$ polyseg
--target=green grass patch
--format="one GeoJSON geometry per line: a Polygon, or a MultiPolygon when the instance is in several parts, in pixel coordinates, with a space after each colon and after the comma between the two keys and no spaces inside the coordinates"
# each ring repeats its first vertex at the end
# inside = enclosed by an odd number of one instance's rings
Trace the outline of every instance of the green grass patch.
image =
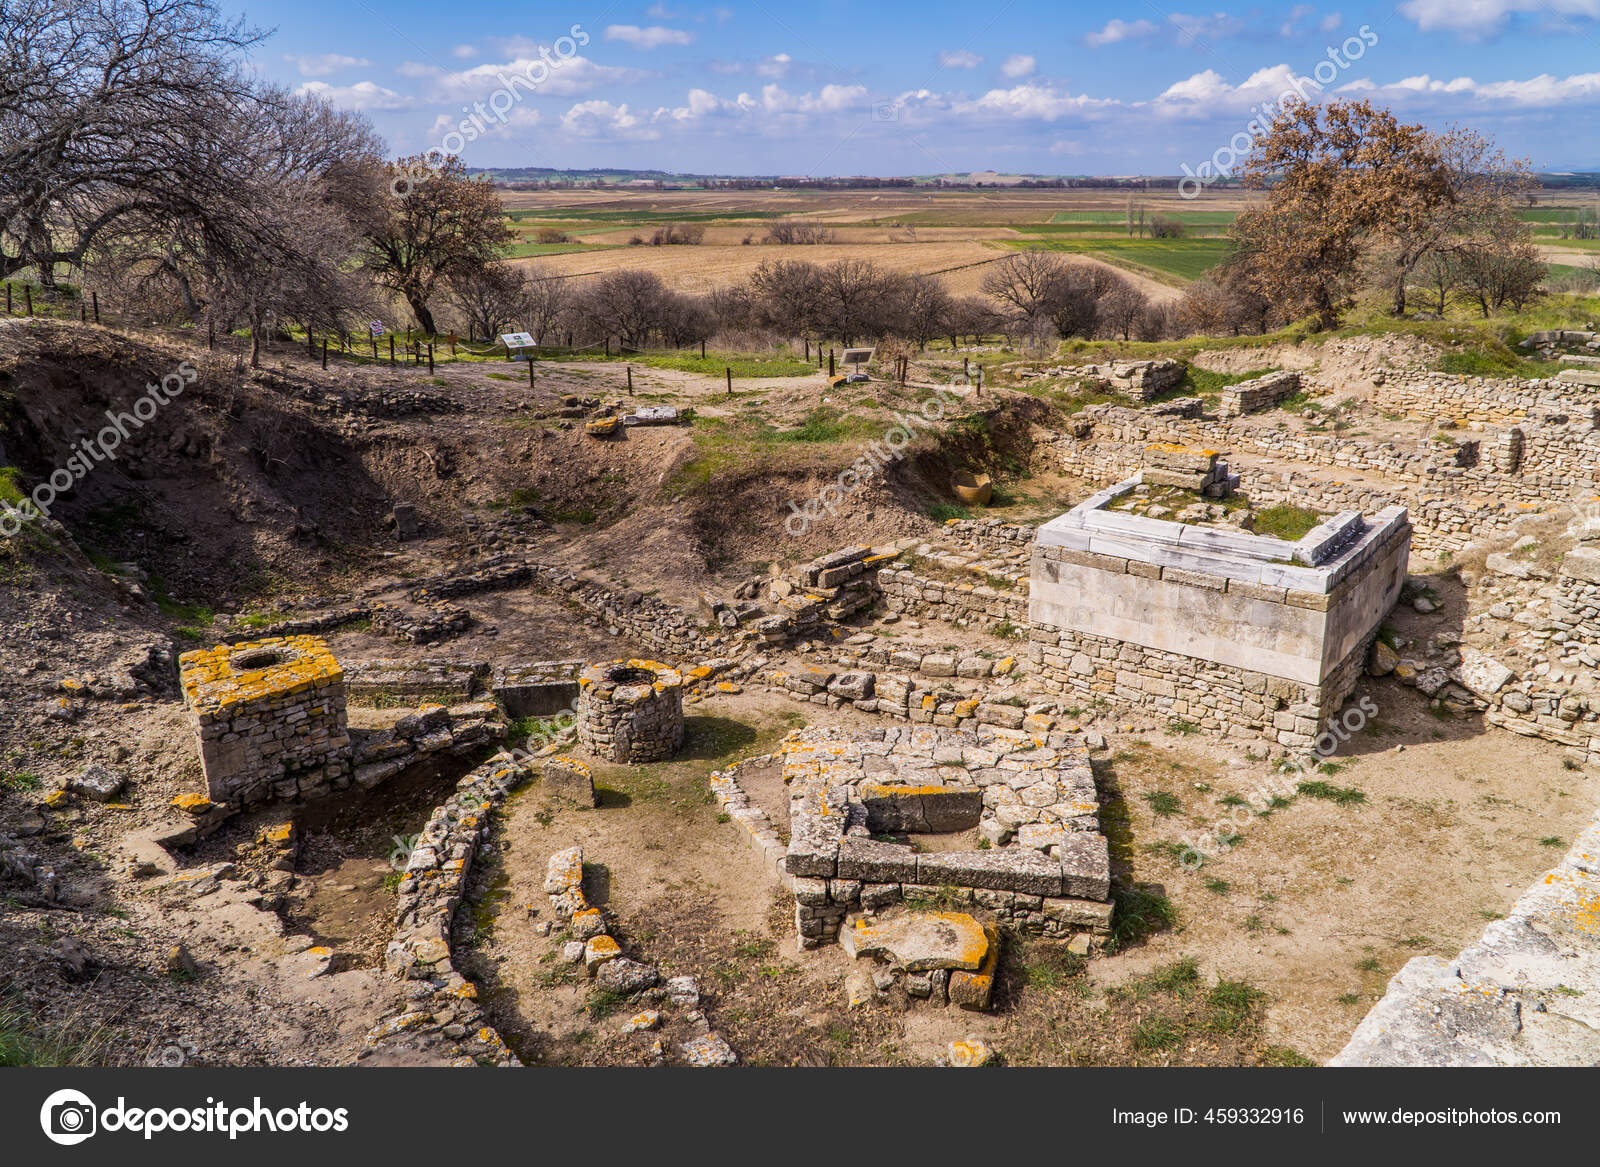
{"type": "Polygon", "coordinates": [[[703,359],[696,349],[675,353],[640,353],[618,354],[608,357],[601,355],[583,355],[583,362],[622,363],[657,369],[681,371],[707,376],[723,376],[730,367],[735,378],[796,377],[819,372],[815,366],[786,354],[761,355],[739,354],[710,350],[703,359]]]}
{"type": "Polygon", "coordinates": [[[1180,1045],[1184,1039],[1184,1029],[1167,1017],[1156,1016],[1141,1020],[1132,1033],[1132,1043],[1135,1049],[1146,1052],[1170,1049],[1180,1045]]]}
{"type": "Polygon", "coordinates": [[[42,787],[43,781],[37,773],[26,771],[18,772],[0,772],[0,787],[17,792],[29,792],[38,790],[42,787]]]}
{"type": "Polygon", "coordinates": [[[1220,978],[1207,994],[1207,1003],[1209,1007],[1208,1027],[1217,1032],[1230,1033],[1237,1030],[1248,1021],[1258,1007],[1265,1002],[1268,994],[1243,981],[1237,981],[1220,978]]]}
{"type": "Polygon", "coordinates": [[[1149,805],[1153,813],[1160,817],[1172,817],[1181,813],[1183,809],[1181,799],[1175,794],[1169,791],[1151,791],[1142,795],[1143,800],[1149,805]]]}
{"type": "Polygon", "coordinates": [[[1321,517],[1317,512],[1290,504],[1277,504],[1255,512],[1252,530],[1255,534],[1275,537],[1292,542],[1300,540],[1321,522],[1321,517]]]}
{"type": "Polygon", "coordinates": [[[19,468],[11,466],[0,466],[0,502],[13,506],[19,506],[25,499],[25,495],[21,487],[21,472],[19,468]]]}
{"type": "Polygon", "coordinates": [[[116,1035],[103,1027],[89,1026],[74,1018],[56,1026],[43,1023],[20,1000],[8,999],[0,1002],[0,1067],[81,1067],[107,1064],[110,1043],[116,1035]]]}
{"type": "Polygon", "coordinates": [[[1296,787],[1297,792],[1304,795],[1332,802],[1340,806],[1351,806],[1360,805],[1366,802],[1365,792],[1353,787],[1341,787],[1319,779],[1299,782],[1296,787]]]}
{"type": "Polygon", "coordinates": [[[1119,888],[1114,894],[1112,925],[1112,933],[1107,948],[1114,953],[1141,941],[1153,933],[1173,928],[1177,920],[1177,912],[1169,898],[1159,892],[1136,886],[1119,888]]]}

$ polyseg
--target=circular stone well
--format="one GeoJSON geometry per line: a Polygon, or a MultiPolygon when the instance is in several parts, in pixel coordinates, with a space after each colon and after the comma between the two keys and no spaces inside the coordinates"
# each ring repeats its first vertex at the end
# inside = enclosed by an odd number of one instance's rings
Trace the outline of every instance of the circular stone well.
{"type": "Polygon", "coordinates": [[[577,731],[580,742],[587,751],[615,763],[642,763],[660,761],[672,756],[683,743],[682,677],[676,670],[654,661],[631,659],[592,664],[579,678],[577,731]]]}

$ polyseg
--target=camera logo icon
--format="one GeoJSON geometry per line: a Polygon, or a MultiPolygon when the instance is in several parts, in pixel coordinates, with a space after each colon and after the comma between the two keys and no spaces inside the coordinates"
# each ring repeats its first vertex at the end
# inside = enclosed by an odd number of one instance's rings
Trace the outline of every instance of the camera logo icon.
{"type": "Polygon", "coordinates": [[[95,1134],[97,1129],[97,1107],[87,1096],[77,1090],[63,1089],[48,1095],[41,1108],[40,1121],[45,1135],[56,1144],[69,1146],[81,1143],[95,1134]]]}

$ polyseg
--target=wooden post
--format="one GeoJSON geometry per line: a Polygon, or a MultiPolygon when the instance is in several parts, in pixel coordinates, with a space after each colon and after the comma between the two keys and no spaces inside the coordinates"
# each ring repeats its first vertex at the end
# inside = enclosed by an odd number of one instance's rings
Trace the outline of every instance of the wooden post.
{"type": "Polygon", "coordinates": [[[371,338],[372,358],[375,362],[379,356],[378,345],[375,336],[371,338]]]}
{"type": "Polygon", "coordinates": [[[703,338],[700,343],[700,356],[702,360],[706,358],[706,343],[703,338]]]}
{"type": "Polygon", "coordinates": [[[969,358],[963,356],[963,378],[970,378],[969,358]]]}
{"type": "Polygon", "coordinates": [[[627,391],[629,396],[634,395],[634,391],[631,364],[626,367],[627,391]]]}
{"type": "Polygon", "coordinates": [[[610,356],[610,348],[609,335],[605,339],[605,355],[608,359],[610,356]]]}
{"type": "Polygon", "coordinates": [[[430,376],[434,374],[435,370],[434,349],[434,345],[430,342],[427,347],[428,353],[428,363],[430,376]]]}
{"type": "Polygon", "coordinates": [[[33,308],[31,290],[31,285],[25,283],[24,288],[26,307],[26,315],[31,318],[33,314],[33,308]]]}
{"type": "Polygon", "coordinates": [[[329,343],[326,336],[322,344],[321,361],[322,369],[326,370],[328,366],[328,361],[329,343]]]}
{"type": "Polygon", "coordinates": [[[535,384],[535,374],[534,363],[531,357],[527,360],[529,388],[533,388],[535,384]]]}
{"type": "Polygon", "coordinates": [[[388,339],[389,355],[389,362],[392,367],[396,364],[395,340],[393,334],[390,334],[388,339]]]}
{"type": "Polygon", "coordinates": [[[828,351],[828,374],[830,378],[836,375],[835,358],[835,351],[831,346],[828,351]]]}
{"type": "Polygon", "coordinates": [[[804,339],[805,349],[805,360],[809,363],[810,355],[810,349],[809,338],[804,339]]]}
{"type": "Polygon", "coordinates": [[[731,397],[733,392],[732,387],[732,383],[731,366],[727,366],[725,371],[727,396],[731,397]]]}
{"type": "Polygon", "coordinates": [[[87,324],[87,305],[80,300],[80,323],[87,324]]]}
{"type": "Polygon", "coordinates": [[[94,321],[97,325],[100,324],[100,313],[98,303],[98,295],[96,290],[91,292],[94,321]]]}

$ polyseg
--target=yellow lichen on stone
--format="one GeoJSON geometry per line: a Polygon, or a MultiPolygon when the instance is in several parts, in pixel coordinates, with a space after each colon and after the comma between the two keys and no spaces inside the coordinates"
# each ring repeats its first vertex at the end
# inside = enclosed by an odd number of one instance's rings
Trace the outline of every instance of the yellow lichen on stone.
{"type": "Polygon", "coordinates": [[[181,687],[187,704],[199,714],[216,714],[261,697],[289,695],[343,680],[343,669],[322,638],[300,634],[188,652],[179,658],[181,687]],[[252,657],[274,657],[262,667],[251,668],[252,657]]]}

